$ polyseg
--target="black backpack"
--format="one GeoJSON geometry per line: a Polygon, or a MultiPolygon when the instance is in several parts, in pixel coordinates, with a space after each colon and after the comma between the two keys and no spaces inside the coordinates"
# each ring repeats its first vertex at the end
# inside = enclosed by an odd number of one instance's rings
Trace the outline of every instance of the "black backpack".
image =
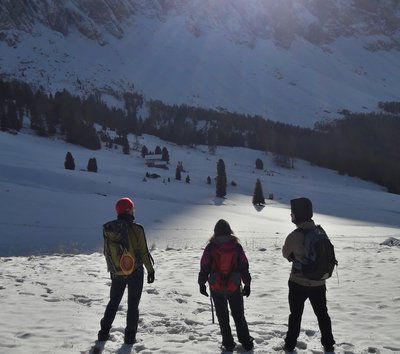
{"type": "Polygon", "coordinates": [[[315,229],[307,230],[300,228],[296,229],[304,234],[304,247],[305,251],[303,260],[302,262],[296,261],[294,267],[300,270],[307,279],[314,280],[324,280],[330,278],[333,272],[334,267],[338,265],[335,255],[334,248],[326,233],[319,224],[315,229]]]}

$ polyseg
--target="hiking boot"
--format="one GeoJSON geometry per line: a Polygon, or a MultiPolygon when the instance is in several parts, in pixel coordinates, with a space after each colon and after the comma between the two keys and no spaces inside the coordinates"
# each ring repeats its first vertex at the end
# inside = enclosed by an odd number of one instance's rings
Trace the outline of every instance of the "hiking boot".
{"type": "Polygon", "coordinates": [[[293,352],[295,347],[289,347],[289,346],[285,344],[282,349],[286,352],[288,353],[292,353],[293,352]]]}
{"type": "Polygon", "coordinates": [[[131,337],[125,337],[124,340],[124,344],[131,345],[135,344],[136,343],[136,339],[131,337]]]}
{"type": "Polygon", "coordinates": [[[249,341],[244,343],[242,343],[242,345],[245,350],[245,351],[249,351],[253,349],[254,347],[254,338],[252,337],[250,337],[249,341]]]}
{"type": "Polygon", "coordinates": [[[130,345],[136,343],[136,331],[133,331],[125,329],[124,338],[124,343],[130,345]]]}
{"type": "Polygon", "coordinates": [[[105,341],[109,340],[110,336],[111,335],[107,332],[104,332],[100,330],[98,333],[98,341],[105,341]]]}
{"type": "Polygon", "coordinates": [[[225,344],[222,345],[222,350],[224,351],[233,352],[234,348],[235,348],[236,344],[234,341],[233,343],[225,344]]]}
{"type": "Polygon", "coordinates": [[[324,347],[324,352],[326,353],[330,352],[328,353],[333,353],[334,351],[334,346],[330,346],[328,347],[324,347]]]}

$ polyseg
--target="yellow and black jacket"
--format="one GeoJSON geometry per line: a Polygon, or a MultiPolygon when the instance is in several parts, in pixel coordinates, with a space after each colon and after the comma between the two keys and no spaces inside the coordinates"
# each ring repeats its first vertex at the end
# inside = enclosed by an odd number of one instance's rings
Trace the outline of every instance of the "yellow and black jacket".
{"type": "Polygon", "coordinates": [[[148,249],[146,238],[143,226],[121,217],[121,214],[118,219],[108,222],[103,225],[103,229],[104,247],[103,252],[106,258],[108,271],[114,275],[124,275],[124,274],[120,267],[120,259],[124,250],[127,250],[133,257],[135,261],[135,268],[145,266],[148,273],[155,272],[153,267],[154,261],[148,249]]]}

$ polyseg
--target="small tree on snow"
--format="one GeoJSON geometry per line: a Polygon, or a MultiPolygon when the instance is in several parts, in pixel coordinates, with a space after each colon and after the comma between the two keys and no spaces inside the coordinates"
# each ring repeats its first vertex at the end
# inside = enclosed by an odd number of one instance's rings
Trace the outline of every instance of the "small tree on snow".
{"type": "Polygon", "coordinates": [[[264,168],[262,160],[259,158],[257,158],[255,163],[256,167],[256,169],[262,170],[264,168]]]}
{"type": "Polygon", "coordinates": [[[176,180],[181,180],[181,169],[179,163],[178,164],[176,168],[176,172],[175,177],[176,180]]]}
{"type": "Polygon", "coordinates": [[[71,153],[69,152],[67,152],[64,163],[65,169],[74,170],[75,170],[75,164],[74,159],[71,153]]]}
{"type": "Polygon", "coordinates": [[[125,134],[122,140],[122,149],[123,153],[129,155],[130,153],[130,149],[129,142],[126,135],[125,134]]]}
{"type": "Polygon", "coordinates": [[[147,149],[146,145],[143,145],[141,151],[141,155],[143,159],[148,153],[148,147],[147,149]]]}
{"type": "Polygon", "coordinates": [[[169,153],[166,147],[163,147],[162,152],[162,160],[168,162],[169,162],[170,156],[169,158],[169,153]]]}
{"type": "Polygon", "coordinates": [[[88,162],[87,169],[87,171],[92,172],[97,172],[98,168],[97,167],[97,163],[96,158],[90,158],[88,162]]]}
{"type": "Polygon", "coordinates": [[[226,193],[227,182],[227,178],[226,174],[225,165],[224,161],[220,158],[217,164],[217,175],[216,192],[216,196],[221,198],[225,197],[226,193]]]}
{"type": "Polygon", "coordinates": [[[262,188],[261,183],[259,179],[257,179],[254,191],[253,198],[253,202],[252,200],[253,205],[264,205],[265,203],[265,199],[264,197],[262,188]]]}

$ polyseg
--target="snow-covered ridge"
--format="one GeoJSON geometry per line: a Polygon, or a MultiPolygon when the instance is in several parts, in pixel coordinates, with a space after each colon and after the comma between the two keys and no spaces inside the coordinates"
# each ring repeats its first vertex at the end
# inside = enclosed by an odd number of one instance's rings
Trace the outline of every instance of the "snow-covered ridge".
{"type": "Polygon", "coordinates": [[[0,75],[27,81],[52,93],[65,88],[77,94],[86,95],[95,91],[107,95],[134,89],[143,94],[146,100],[159,99],[168,104],[185,104],[210,108],[221,107],[230,111],[262,116],[277,121],[304,126],[312,126],[316,121],[340,117],[339,112],[344,109],[360,112],[376,110],[378,101],[399,101],[398,91],[400,52],[398,46],[400,35],[400,4],[395,1],[374,1],[302,0],[296,1],[250,0],[115,0],[111,2],[106,0],[30,1],[15,0],[0,3],[0,75]]]}
{"type": "Polygon", "coordinates": [[[180,16],[185,18],[186,28],[197,37],[210,30],[217,30],[222,32],[231,40],[238,43],[254,46],[257,39],[273,38],[277,45],[288,48],[297,36],[302,37],[314,44],[330,43],[340,37],[381,35],[387,37],[388,45],[398,48],[400,9],[399,5],[396,1],[374,2],[366,2],[327,0],[323,2],[306,0],[295,1],[285,0],[277,2],[273,0],[228,0],[215,1],[211,0],[169,0],[165,1],[151,0],[142,1],[120,0],[111,2],[104,0],[72,0],[60,2],[29,1],[17,0],[0,4],[1,14],[0,28],[3,32],[3,41],[7,38],[4,34],[10,29],[35,34],[34,24],[38,22],[52,30],[68,35],[73,27],[77,28],[84,36],[97,41],[102,45],[106,43],[102,34],[104,30],[119,39],[125,34],[121,24],[134,22],[135,16],[144,16],[164,21],[171,17],[180,16]]]}

